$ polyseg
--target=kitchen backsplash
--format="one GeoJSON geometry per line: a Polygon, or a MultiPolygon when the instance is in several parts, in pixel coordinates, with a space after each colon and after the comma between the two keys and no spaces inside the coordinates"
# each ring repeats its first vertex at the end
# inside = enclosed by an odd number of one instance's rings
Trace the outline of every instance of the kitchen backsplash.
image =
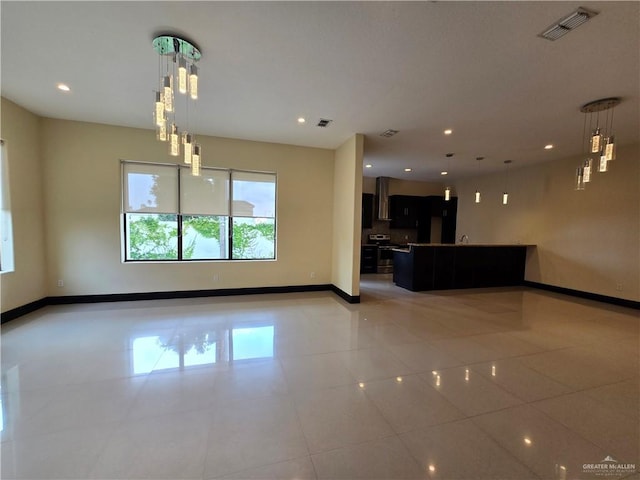
{"type": "Polygon", "coordinates": [[[413,229],[389,229],[390,221],[383,221],[373,220],[373,228],[369,229],[362,229],[362,243],[365,244],[368,242],[368,234],[390,234],[390,243],[403,245],[404,244],[417,242],[417,230],[413,229]]]}

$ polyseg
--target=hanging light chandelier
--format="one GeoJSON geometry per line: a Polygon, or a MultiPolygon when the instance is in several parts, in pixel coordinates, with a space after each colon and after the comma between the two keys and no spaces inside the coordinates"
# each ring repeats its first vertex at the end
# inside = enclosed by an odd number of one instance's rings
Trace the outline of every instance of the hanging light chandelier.
{"type": "Polygon", "coordinates": [[[586,159],[576,168],[575,190],[585,190],[585,184],[591,182],[595,164],[598,172],[608,172],[609,162],[616,159],[616,148],[615,137],[613,133],[613,117],[614,109],[622,100],[618,97],[610,97],[589,102],[581,107],[580,111],[585,114],[583,128],[582,151],[586,153],[586,159]],[[600,112],[606,111],[606,115],[603,114],[604,122],[600,124],[600,112]],[[587,131],[587,116],[590,125],[587,131]]]}
{"type": "Polygon", "coordinates": [[[153,47],[159,56],[158,70],[159,74],[159,87],[155,94],[154,124],[155,122],[157,140],[168,143],[169,155],[178,157],[182,154],[184,163],[191,166],[191,173],[195,176],[200,175],[201,157],[201,147],[196,142],[195,135],[189,131],[189,103],[198,99],[198,70],[197,63],[201,57],[201,52],[195,44],[182,38],[172,35],[161,35],[154,38],[153,47]],[[184,116],[181,130],[176,119],[179,105],[178,97],[184,94],[184,116]]]}

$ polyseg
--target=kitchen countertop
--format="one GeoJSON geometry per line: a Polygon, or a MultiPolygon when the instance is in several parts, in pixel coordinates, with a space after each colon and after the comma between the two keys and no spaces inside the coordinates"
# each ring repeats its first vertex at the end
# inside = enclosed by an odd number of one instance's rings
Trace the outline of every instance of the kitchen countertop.
{"type": "Polygon", "coordinates": [[[431,243],[410,243],[405,247],[394,248],[394,251],[402,252],[406,253],[410,252],[412,247],[512,247],[516,246],[525,247],[533,247],[536,245],[530,244],[520,244],[516,243],[512,244],[500,244],[478,243],[465,243],[463,244],[459,243],[453,244],[431,243]]]}

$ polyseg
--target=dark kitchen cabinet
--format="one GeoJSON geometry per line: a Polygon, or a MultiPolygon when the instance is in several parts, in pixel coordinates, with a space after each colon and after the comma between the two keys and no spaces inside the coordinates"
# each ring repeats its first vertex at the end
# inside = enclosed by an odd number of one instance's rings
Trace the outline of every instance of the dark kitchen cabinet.
{"type": "Polygon", "coordinates": [[[369,193],[363,193],[362,198],[362,229],[372,229],[373,225],[374,206],[375,200],[374,195],[369,193]]]}
{"type": "Polygon", "coordinates": [[[422,201],[421,197],[404,195],[393,195],[389,197],[389,206],[391,219],[390,228],[398,228],[413,229],[417,228],[420,215],[420,210],[422,201]]]}
{"type": "Polygon", "coordinates": [[[458,197],[452,197],[448,202],[442,201],[442,238],[441,243],[456,243],[456,218],[458,215],[458,197]]]}
{"type": "Polygon", "coordinates": [[[432,217],[442,217],[443,207],[445,202],[443,196],[428,196],[424,198],[427,203],[425,210],[429,212],[432,217]]]}
{"type": "Polygon", "coordinates": [[[377,265],[378,247],[374,245],[363,245],[361,248],[361,264],[360,273],[377,273],[377,265]]]}
{"type": "Polygon", "coordinates": [[[461,245],[424,245],[413,246],[407,251],[394,250],[394,262],[393,281],[399,286],[414,291],[493,287],[521,285],[524,281],[527,246],[519,245],[487,246],[461,245]]]}
{"type": "Polygon", "coordinates": [[[431,239],[432,221],[432,217],[437,216],[441,216],[441,212],[434,213],[434,204],[437,204],[440,198],[436,196],[428,196],[424,197],[420,197],[420,205],[417,232],[417,243],[430,243],[431,239]]]}
{"type": "Polygon", "coordinates": [[[442,214],[442,238],[441,243],[450,244],[455,244],[456,240],[456,229],[457,207],[458,200],[457,197],[451,197],[450,201],[443,201],[442,214]]]}
{"type": "Polygon", "coordinates": [[[436,217],[441,219],[441,237],[439,243],[449,244],[455,243],[457,210],[457,197],[451,197],[450,201],[445,201],[443,196],[427,196],[421,198],[421,204],[418,222],[417,233],[417,243],[431,243],[432,218],[436,217]]]}

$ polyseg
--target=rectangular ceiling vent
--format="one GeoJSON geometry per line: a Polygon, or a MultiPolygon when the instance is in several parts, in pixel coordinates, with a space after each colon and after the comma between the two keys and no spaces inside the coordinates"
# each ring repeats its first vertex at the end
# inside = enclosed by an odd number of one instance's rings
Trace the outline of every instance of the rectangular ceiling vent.
{"type": "Polygon", "coordinates": [[[577,10],[559,20],[537,36],[553,41],[554,41],[583,24],[599,13],[588,10],[580,6],[577,10]]]}
{"type": "Polygon", "coordinates": [[[397,134],[398,132],[397,130],[389,129],[380,134],[380,136],[387,137],[391,137],[397,134]]]}
{"type": "Polygon", "coordinates": [[[328,126],[332,121],[333,120],[327,119],[320,119],[317,124],[318,127],[322,127],[324,128],[328,126]]]}

